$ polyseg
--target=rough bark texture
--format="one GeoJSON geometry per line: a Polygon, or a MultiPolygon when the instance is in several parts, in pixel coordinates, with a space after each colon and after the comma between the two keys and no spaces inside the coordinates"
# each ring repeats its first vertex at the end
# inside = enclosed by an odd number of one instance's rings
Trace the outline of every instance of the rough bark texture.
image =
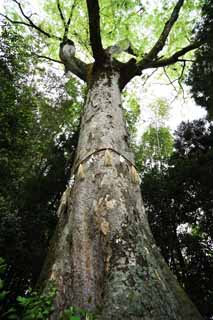
{"type": "Polygon", "coordinates": [[[57,311],[52,315],[50,319],[59,319],[59,313],[70,305],[77,306],[93,311],[102,320],[122,319],[163,320],[191,320],[202,319],[197,310],[180,287],[161,256],[153,240],[144,210],[139,185],[134,168],[131,164],[134,160],[128,144],[128,134],[126,130],[121,103],[118,71],[109,68],[101,72],[97,72],[93,82],[90,86],[82,120],[81,129],[75,165],[76,169],[74,183],[65,193],[59,211],[59,223],[40,279],[53,279],[57,285],[58,291],[55,303],[57,311]]]}

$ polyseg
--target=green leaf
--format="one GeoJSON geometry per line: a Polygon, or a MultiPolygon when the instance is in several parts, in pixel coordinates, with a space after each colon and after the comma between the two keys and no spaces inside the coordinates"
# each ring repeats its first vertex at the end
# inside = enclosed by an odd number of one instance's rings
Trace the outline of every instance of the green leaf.
{"type": "Polygon", "coordinates": [[[6,296],[8,293],[8,291],[3,291],[1,292],[0,293],[0,301],[4,300],[6,296]]]}
{"type": "Polygon", "coordinates": [[[0,289],[2,289],[4,285],[4,282],[1,278],[0,280],[0,289]]]}

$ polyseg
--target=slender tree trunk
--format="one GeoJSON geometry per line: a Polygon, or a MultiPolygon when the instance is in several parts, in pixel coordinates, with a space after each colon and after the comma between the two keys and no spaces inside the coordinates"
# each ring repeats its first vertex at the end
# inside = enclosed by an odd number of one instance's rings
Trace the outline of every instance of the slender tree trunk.
{"type": "Polygon", "coordinates": [[[73,186],[67,189],[59,210],[60,215],[59,222],[41,277],[40,281],[51,279],[55,281],[58,291],[55,301],[56,311],[50,319],[59,319],[59,313],[69,306],[76,306],[87,309],[99,314],[98,320],[141,319],[145,320],[152,319],[160,320],[173,319],[185,320],[190,319],[202,319],[196,309],[179,286],[160,254],[153,240],[144,210],[140,190],[137,172],[132,164],[134,160],[128,144],[128,134],[126,130],[121,103],[119,84],[119,73],[112,68],[97,72],[93,82],[90,86],[81,124],[81,129],[75,164],[75,178],[73,186]]]}

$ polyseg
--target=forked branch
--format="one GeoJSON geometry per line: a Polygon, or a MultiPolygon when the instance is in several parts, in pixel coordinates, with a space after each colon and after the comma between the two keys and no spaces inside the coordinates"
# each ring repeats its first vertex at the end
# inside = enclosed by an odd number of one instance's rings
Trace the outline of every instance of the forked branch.
{"type": "Polygon", "coordinates": [[[148,69],[163,67],[164,67],[180,62],[185,62],[189,61],[192,62],[192,60],[190,59],[184,59],[183,56],[187,53],[200,47],[203,43],[204,42],[194,42],[181,49],[169,57],[167,58],[162,58],[158,60],[150,61],[146,61],[146,63],[143,63],[143,68],[136,63],[134,63],[134,59],[132,59],[127,63],[123,64],[121,70],[120,84],[121,89],[134,77],[141,74],[143,70],[148,69]]]}
{"type": "Polygon", "coordinates": [[[76,0],[74,0],[74,1],[71,7],[69,16],[67,22],[66,21],[65,26],[63,40],[66,40],[67,38],[67,34],[68,36],[69,29],[73,14],[74,9],[76,4],[76,0]]]}
{"type": "Polygon", "coordinates": [[[169,19],[166,23],[162,32],[159,38],[153,47],[150,51],[142,61],[138,63],[138,67],[139,65],[142,69],[146,62],[149,62],[154,60],[157,59],[158,53],[162,50],[165,45],[169,35],[174,25],[178,18],[181,7],[183,6],[184,0],[178,0],[178,1],[172,12],[172,13],[169,19]]]}
{"type": "MultiPolygon", "coordinates": [[[[59,13],[60,13],[60,16],[63,21],[64,25],[64,37],[59,37],[48,32],[47,32],[35,24],[31,19],[32,15],[28,16],[25,12],[21,4],[18,0],[11,0],[18,5],[20,11],[22,16],[25,20],[25,21],[14,20],[7,16],[8,15],[0,14],[0,15],[7,19],[10,23],[15,24],[23,25],[27,27],[33,28],[41,34],[45,35],[46,37],[51,38],[58,40],[62,42],[67,36],[72,15],[75,4],[75,0],[71,9],[69,17],[67,21],[67,23],[64,16],[60,5],[60,1],[57,1],[59,13]]],[[[38,58],[43,59],[47,59],[47,60],[59,63],[66,65],[65,66],[66,71],[70,71],[81,79],[85,81],[88,79],[86,79],[87,69],[87,65],[82,61],[74,56],[70,56],[69,61],[61,61],[42,55],[35,54],[38,58]]]]}
{"type": "Polygon", "coordinates": [[[60,0],[57,0],[57,6],[59,13],[60,17],[65,28],[66,28],[66,21],[63,14],[61,7],[60,0]]]}
{"type": "Polygon", "coordinates": [[[129,82],[134,76],[141,74],[144,69],[164,67],[174,64],[181,61],[187,61],[183,57],[185,54],[191,51],[200,47],[204,43],[196,41],[184,47],[169,57],[166,58],[158,56],[159,52],[163,49],[165,45],[172,28],[177,20],[179,15],[180,10],[184,3],[184,0],[178,0],[173,10],[169,20],[167,21],[161,34],[159,38],[153,47],[148,54],[144,55],[144,56],[140,62],[133,64],[126,63],[121,70],[121,88],[123,88],[125,84],[129,82]]]}
{"type": "Polygon", "coordinates": [[[49,38],[52,38],[60,41],[63,39],[47,32],[33,23],[28,23],[24,21],[22,21],[14,20],[9,17],[8,16],[1,13],[0,12],[0,16],[4,17],[6,20],[13,24],[19,25],[23,25],[36,30],[40,33],[49,38]]]}
{"type": "Polygon", "coordinates": [[[26,26],[32,28],[36,30],[40,33],[49,38],[51,38],[56,39],[61,41],[63,39],[46,31],[34,23],[30,17],[32,17],[27,15],[26,14],[20,2],[16,0],[11,0],[18,5],[20,11],[22,16],[24,17],[25,21],[14,20],[7,16],[8,15],[0,14],[2,16],[11,23],[13,24],[17,24],[26,26]]]}
{"type": "Polygon", "coordinates": [[[179,59],[187,53],[200,47],[203,43],[201,42],[194,42],[181,49],[172,55],[170,57],[166,58],[151,62],[150,64],[145,65],[143,69],[154,68],[163,67],[171,65],[175,63],[183,60],[184,59],[179,59]]]}

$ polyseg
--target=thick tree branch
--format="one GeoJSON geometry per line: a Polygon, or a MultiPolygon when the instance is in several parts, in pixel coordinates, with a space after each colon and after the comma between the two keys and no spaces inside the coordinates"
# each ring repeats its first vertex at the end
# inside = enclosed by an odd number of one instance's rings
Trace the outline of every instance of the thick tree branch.
{"type": "Polygon", "coordinates": [[[143,69],[154,68],[169,66],[170,65],[180,61],[183,61],[183,59],[178,59],[183,56],[187,53],[198,48],[198,47],[202,45],[202,43],[200,42],[195,42],[191,44],[190,44],[187,46],[178,51],[171,56],[167,58],[162,59],[151,62],[146,65],[144,65],[143,69]]]}
{"type": "Polygon", "coordinates": [[[120,73],[120,85],[121,91],[127,83],[133,78],[138,75],[141,75],[142,71],[146,69],[165,67],[174,64],[178,62],[189,61],[193,61],[190,59],[184,59],[183,56],[187,53],[200,47],[203,43],[204,42],[194,42],[181,49],[169,57],[167,58],[161,58],[157,60],[151,61],[144,60],[143,65],[140,63],[136,63],[136,59],[131,59],[129,62],[125,63],[119,63],[120,73]]]}
{"type": "Polygon", "coordinates": [[[144,63],[152,61],[157,58],[158,53],[162,50],[165,45],[167,39],[173,26],[177,20],[178,18],[181,7],[183,6],[184,0],[178,0],[177,4],[176,5],[173,10],[169,20],[167,21],[161,34],[159,38],[153,47],[143,60],[140,62],[139,62],[138,66],[142,65],[141,66],[142,70],[143,68],[144,63]]]}
{"type": "Polygon", "coordinates": [[[101,38],[100,27],[100,12],[98,0],[86,0],[87,2],[89,20],[90,40],[93,53],[93,56],[97,63],[103,61],[105,54],[102,44],[101,38]]]}
{"type": "Polygon", "coordinates": [[[77,76],[82,80],[86,82],[87,80],[87,73],[88,65],[79,59],[73,56],[71,59],[62,62],[65,66],[65,72],[67,72],[69,71],[77,76]]]}
{"type": "Polygon", "coordinates": [[[14,2],[18,5],[19,8],[22,15],[28,22],[20,21],[13,20],[7,16],[2,14],[0,15],[2,16],[12,23],[14,24],[18,24],[27,26],[33,28],[44,35],[49,38],[53,38],[61,41],[62,39],[59,37],[51,34],[47,32],[38,26],[32,21],[30,17],[26,15],[24,11],[20,2],[16,0],[11,0],[14,2]]]}
{"type": "Polygon", "coordinates": [[[141,72],[138,67],[137,69],[136,59],[132,58],[127,63],[123,63],[119,61],[114,59],[114,62],[120,70],[120,75],[119,84],[121,91],[129,81],[137,75],[141,75],[141,72]]]}
{"type": "Polygon", "coordinates": [[[37,57],[41,59],[45,59],[56,63],[64,64],[65,66],[65,70],[66,72],[70,71],[71,72],[77,76],[82,80],[86,82],[87,80],[87,71],[88,65],[83,62],[79,59],[73,56],[71,61],[63,62],[59,60],[54,59],[43,55],[33,54],[37,57]]]}
{"type": "MultiPolygon", "coordinates": [[[[65,61],[60,61],[43,55],[39,55],[35,54],[38,58],[45,59],[55,62],[64,64],[65,66],[65,71],[70,71],[84,81],[88,80],[87,79],[87,64],[86,64],[79,59],[74,56],[70,57],[70,59],[65,61]]],[[[58,37],[49,33],[45,31],[39,27],[31,20],[31,16],[27,16],[24,11],[21,4],[18,0],[12,0],[13,2],[17,4],[22,15],[27,21],[18,21],[14,20],[7,16],[3,14],[0,14],[2,16],[10,22],[10,23],[24,25],[28,27],[32,28],[36,30],[40,33],[44,35],[49,38],[53,38],[61,41],[65,40],[60,37],[58,37]]],[[[62,21],[63,19],[65,30],[65,38],[66,38],[71,20],[72,15],[75,2],[74,3],[71,9],[70,15],[67,21],[67,23],[61,9],[59,0],[58,2],[57,0],[58,8],[62,21]]]]}
{"type": "Polygon", "coordinates": [[[144,69],[153,68],[163,67],[177,62],[179,57],[182,57],[186,53],[200,46],[198,43],[194,43],[187,46],[187,47],[183,48],[170,57],[168,58],[162,59],[162,57],[158,57],[159,52],[163,49],[165,45],[172,28],[179,17],[179,13],[184,3],[184,0],[178,0],[176,4],[168,21],[167,21],[159,38],[153,47],[148,54],[144,55],[143,59],[137,63],[133,63],[129,64],[129,62],[122,66],[121,73],[121,88],[136,75],[140,75],[144,69]]]}

